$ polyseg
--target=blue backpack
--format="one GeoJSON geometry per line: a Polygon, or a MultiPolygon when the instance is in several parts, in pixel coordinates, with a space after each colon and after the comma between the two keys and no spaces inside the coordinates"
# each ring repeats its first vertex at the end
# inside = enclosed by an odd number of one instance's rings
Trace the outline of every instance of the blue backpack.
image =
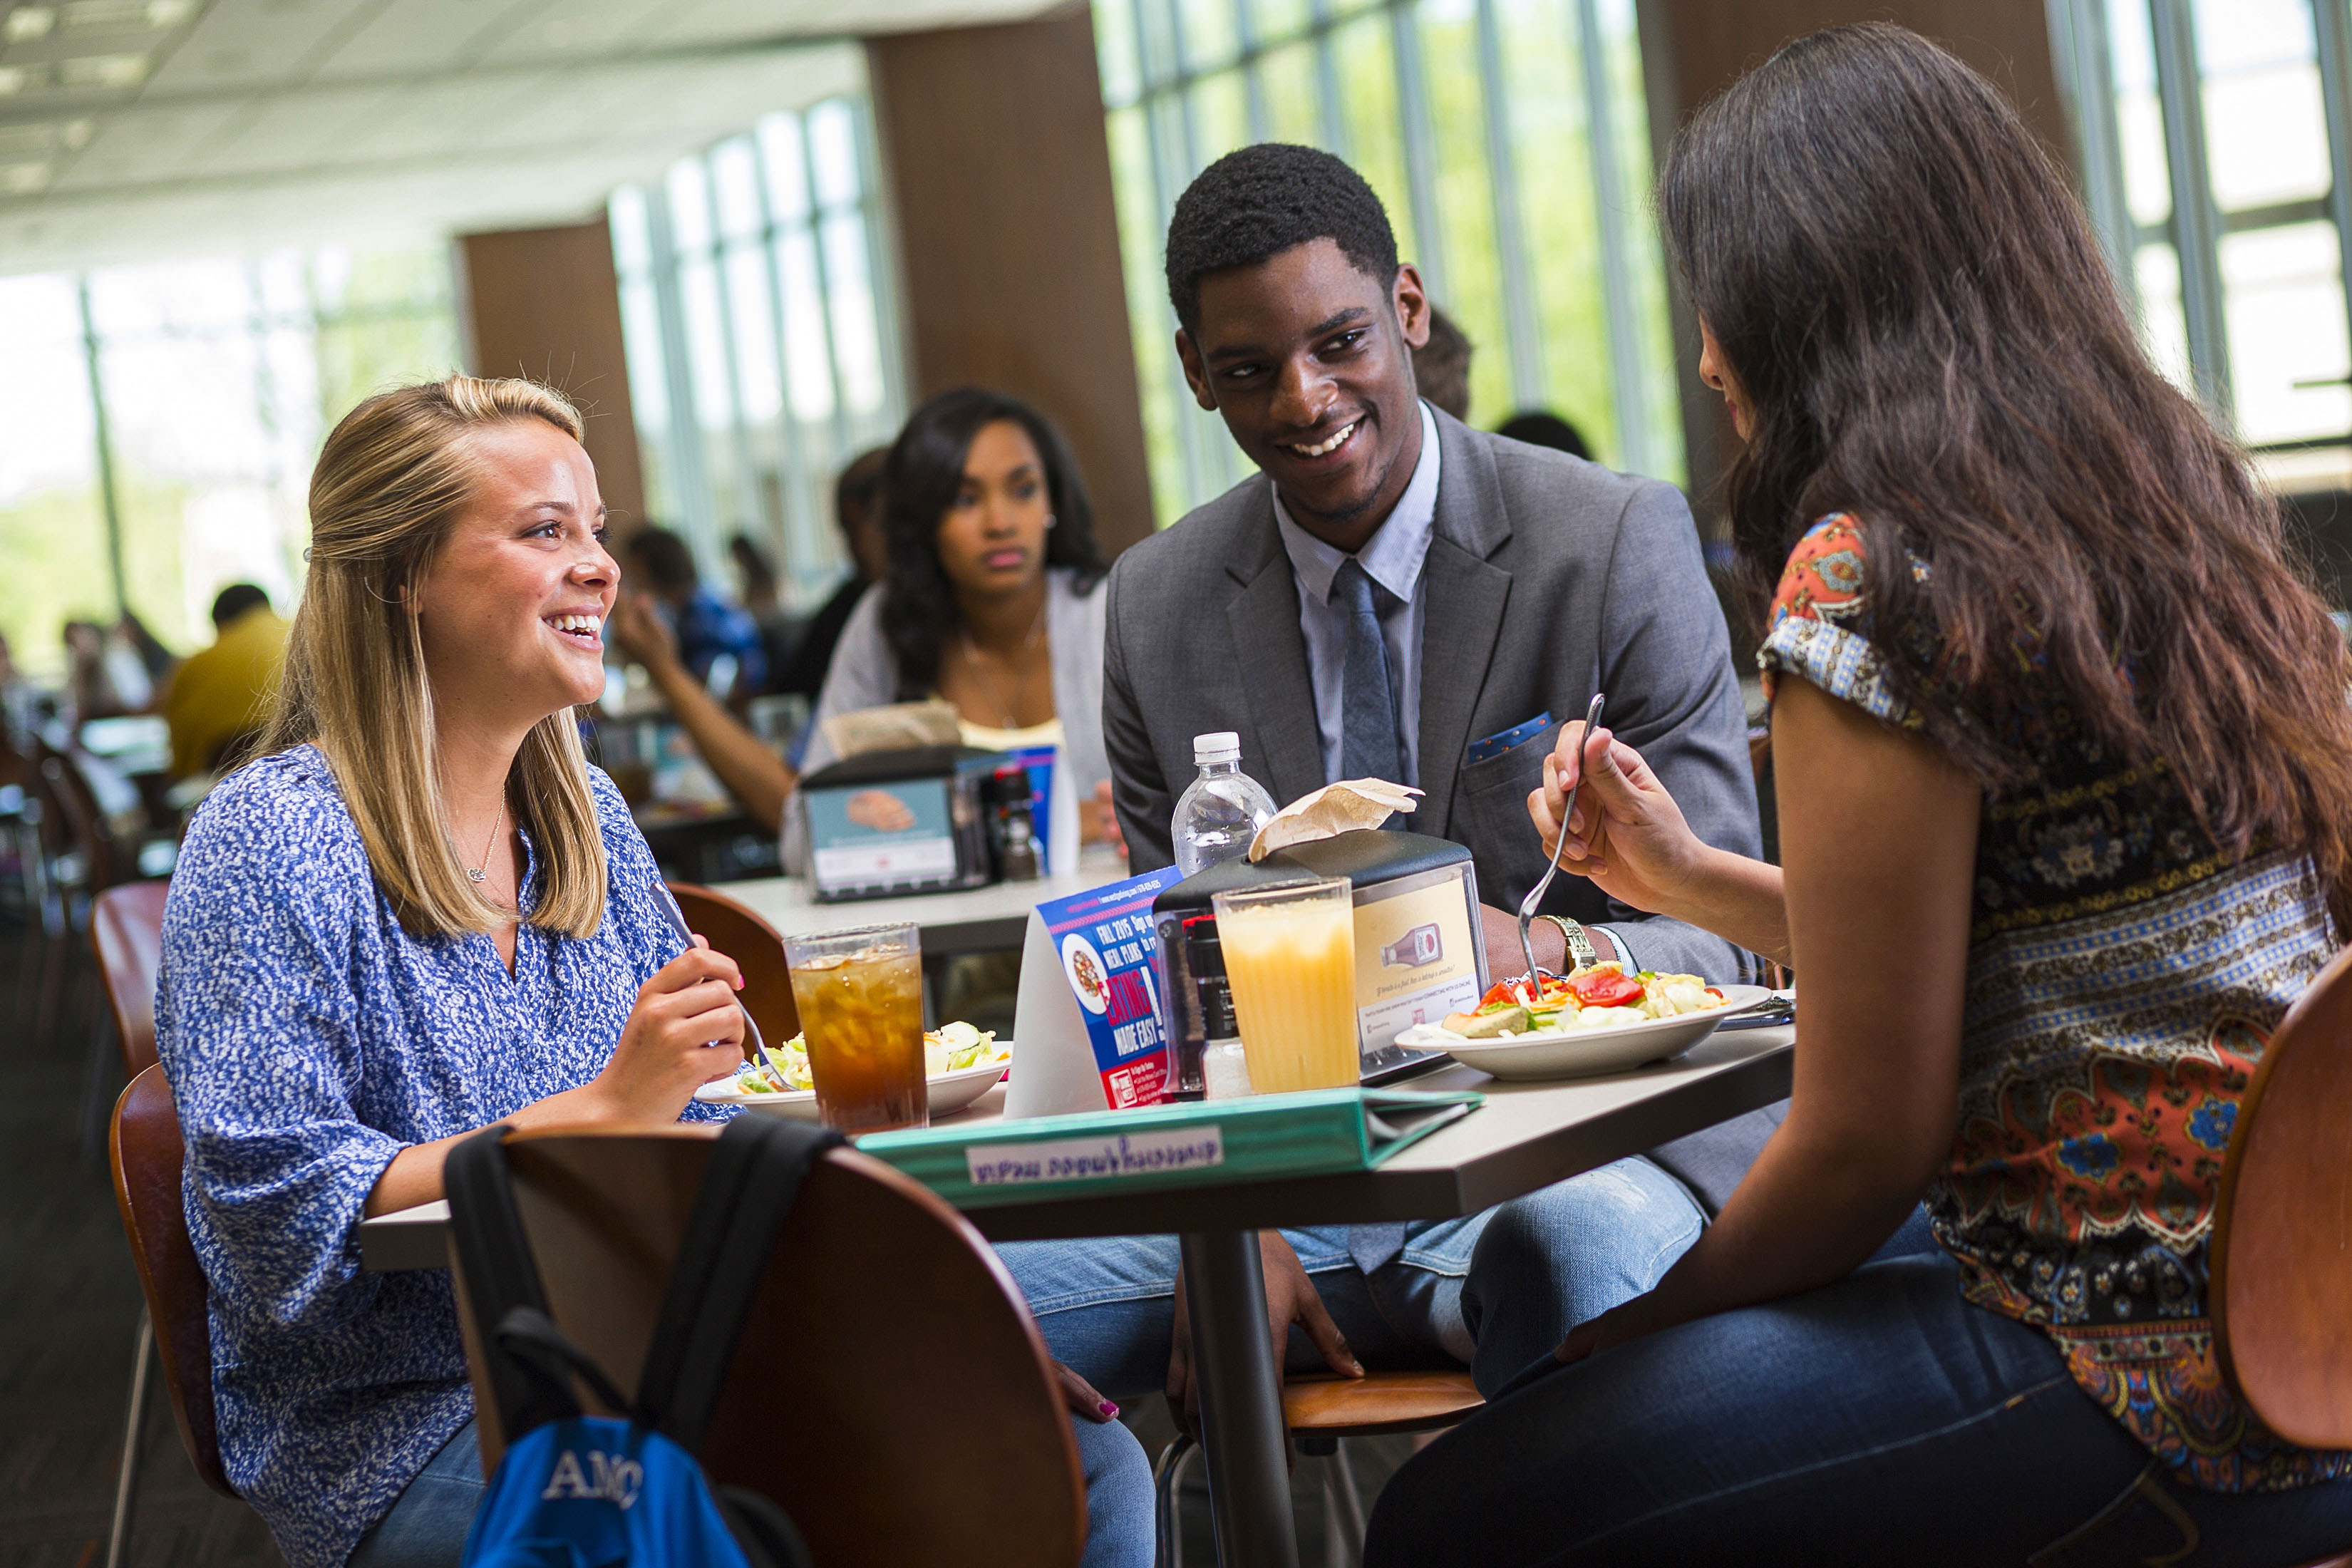
{"type": "Polygon", "coordinates": [[[811,1163],[843,1138],[837,1131],[749,1114],[730,1121],[713,1150],[656,1321],[635,1401],[624,1396],[599,1366],[554,1326],[515,1205],[502,1125],[467,1139],[449,1152],[446,1180],[456,1244],[502,1430],[509,1441],[465,1543],[464,1568],[812,1568],[799,1531],[771,1500],[742,1487],[709,1485],[697,1454],[782,1222],[811,1163]],[[575,1375],[609,1408],[628,1412],[626,1418],[583,1415],[574,1387],[575,1375]]]}

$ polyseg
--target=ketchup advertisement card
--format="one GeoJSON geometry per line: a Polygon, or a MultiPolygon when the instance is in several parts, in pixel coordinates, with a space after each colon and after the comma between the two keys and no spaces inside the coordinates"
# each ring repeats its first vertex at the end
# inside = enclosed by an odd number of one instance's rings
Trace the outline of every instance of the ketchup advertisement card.
{"type": "Polygon", "coordinates": [[[1167,1015],[1158,992],[1157,942],[1150,913],[1155,896],[1181,879],[1172,867],[1037,905],[1028,921],[1016,1006],[1014,1062],[1006,1093],[1007,1116],[1056,1115],[1158,1104],[1167,1098],[1167,1015]]]}

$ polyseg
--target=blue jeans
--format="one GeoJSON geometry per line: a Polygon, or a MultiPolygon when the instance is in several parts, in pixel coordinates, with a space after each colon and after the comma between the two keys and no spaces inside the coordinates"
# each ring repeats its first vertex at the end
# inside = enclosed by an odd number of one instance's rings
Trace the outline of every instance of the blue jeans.
{"type": "Polygon", "coordinates": [[[1914,1226],[1845,1280],[1804,1294],[1678,1326],[1568,1367],[1529,1368],[1514,1391],[1439,1438],[1395,1474],[1376,1502],[1366,1543],[1365,1568],[1679,1563],[1972,1565],[2000,1563],[2051,1568],[2161,1562],[2185,1568],[2303,1563],[2352,1545],[2352,1481],[2264,1494],[2213,1494],[2184,1487],[2071,1381],[2055,1344],[2040,1331],[1963,1302],[1958,1267],[1914,1226]]]}
{"type": "MultiPolygon", "coordinates": [[[[348,1561],[348,1568],[457,1568],[462,1558],[466,1538],[487,1489],[480,1469],[476,1423],[469,1421],[400,1495],[390,1514],[362,1539],[348,1561]]],[[[1117,1421],[1102,1424],[1072,1418],[1087,1491],[1090,1531],[1080,1568],[1150,1568],[1154,1552],[1153,1489],[1149,1463],[1137,1438],[1117,1421]]]]}
{"type": "MultiPolygon", "coordinates": [[[[1547,1187],[1466,1218],[1410,1226],[1402,1254],[1366,1273],[1349,1257],[1348,1226],[1283,1230],[1353,1352],[1370,1368],[1390,1370],[1467,1365],[1483,1391],[1552,1349],[1575,1324],[1649,1289],[1701,1233],[1704,1217],[1681,1185],[1647,1161],[1634,1157],[1547,1187]]],[[[1052,1353],[1114,1400],[1127,1400],[1164,1387],[1172,1333],[1178,1239],[1159,1236],[1002,1244],[996,1249],[1025,1295],[1052,1353]]],[[[1317,1371],[1326,1363],[1301,1330],[1293,1326],[1285,1358],[1288,1372],[1317,1371]]]]}

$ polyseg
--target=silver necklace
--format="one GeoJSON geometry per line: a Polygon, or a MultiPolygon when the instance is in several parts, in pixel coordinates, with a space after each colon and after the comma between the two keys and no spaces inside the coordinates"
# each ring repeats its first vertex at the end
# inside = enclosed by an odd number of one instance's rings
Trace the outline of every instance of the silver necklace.
{"type": "Polygon", "coordinates": [[[502,793],[489,841],[486,846],[480,868],[466,867],[466,872],[471,882],[478,886],[485,884],[489,862],[503,826],[504,804],[502,793]]]}
{"type": "MultiPolygon", "coordinates": [[[[993,679],[981,664],[977,646],[967,625],[959,627],[968,663],[985,689],[1001,720],[999,728],[1009,731],[1018,729],[1013,713],[1003,700],[1001,691],[993,679]]],[[[1042,602],[1037,616],[1023,645],[1024,655],[1034,650],[1045,628],[1046,605],[1042,602]]]]}

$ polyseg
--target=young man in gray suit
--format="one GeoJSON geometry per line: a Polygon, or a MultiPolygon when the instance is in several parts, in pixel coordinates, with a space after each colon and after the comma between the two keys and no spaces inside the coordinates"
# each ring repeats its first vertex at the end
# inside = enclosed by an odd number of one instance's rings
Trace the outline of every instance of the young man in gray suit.
{"type": "MultiPolygon", "coordinates": [[[[1471,430],[1416,398],[1410,351],[1426,339],[1430,306],[1372,192],[1345,163],[1307,148],[1260,144],[1213,163],[1176,205],[1166,264],[1187,380],[1264,472],[1123,554],[1109,578],[1103,711],[1117,808],[1137,868],[1170,864],[1172,803],[1192,775],[1194,734],[1238,731],[1244,767],[1284,803],[1336,778],[1377,775],[1426,790],[1410,826],[1469,847],[1484,898],[1515,909],[1545,864],[1527,805],[1563,721],[1606,690],[1609,724],[1647,757],[1702,837],[1733,852],[1758,854],[1757,811],[1727,636],[1683,499],[1672,488],[1471,430]]],[[[1688,1188],[1639,1157],[1591,1172],[1463,1220],[1264,1234],[1268,1312],[1292,1367],[1463,1361],[1488,1391],[1555,1346],[1574,1324],[1644,1289],[1695,1239],[1704,1221],[1688,1188]]],[[[1187,1346],[1176,1314],[1173,1237],[1003,1247],[1055,1356],[1114,1398],[1148,1387],[1163,1365],[1171,1399],[1191,1394],[1187,1346]]],[[[1635,967],[1741,978],[1746,956],[1705,931],[1607,906],[1588,882],[1556,882],[1538,961],[1557,969],[1571,939],[1635,967]]],[[[1521,970],[1514,920],[1490,908],[1488,942],[1499,974],[1521,970]]]]}

